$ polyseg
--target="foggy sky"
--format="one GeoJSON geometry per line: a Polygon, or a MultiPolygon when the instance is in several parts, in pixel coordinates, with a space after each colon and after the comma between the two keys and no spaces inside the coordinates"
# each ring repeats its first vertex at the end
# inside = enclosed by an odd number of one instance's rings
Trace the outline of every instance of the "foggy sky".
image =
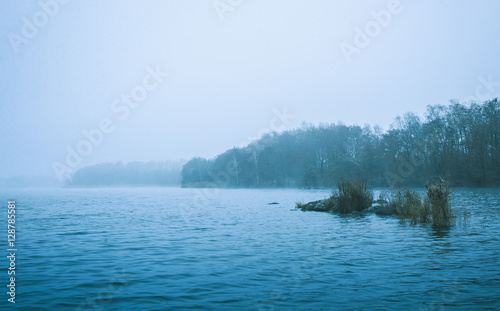
{"type": "Polygon", "coordinates": [[[0,1],[0,66],[2,75],[0,98],[0,177],[23,175],[41,175],[54,178],[53,163],[65,164],[69,148],[76,149],[78,144],[87,138],[83,132],[103,128],[109,132],[94,136],[97,142],[77,167],[103,162],[189,159],[195,156],[212,157],[234,146],[245,144],[267,129],[297,128],[303,121],[314,124],[342,121],[347,124],[377,124],[386,130],[397,115],[412,111],[422,114],[428,104],[447,104],[450,99],[486,99],[498,96],[500,88],[498,17],[500,1],[401,1],[399,6],[391,1],[350,1],[220,0],[217,12],[213,1],[67,1],[63,4],[47,4],[46,13],[37,1],[0,1]],[[348,61],[341,45],[358,48],[348,61]],[[359,39],[359,32],[373,31],[369,41],[359,39]],[[26,21],[42,25],[26,32],[26,21]],[[130,96],[135,91],[136,99],[127,104],[124,96],[130,96]],[[390,17],[379,14],[381,10],[389,11],[390,17]]]}

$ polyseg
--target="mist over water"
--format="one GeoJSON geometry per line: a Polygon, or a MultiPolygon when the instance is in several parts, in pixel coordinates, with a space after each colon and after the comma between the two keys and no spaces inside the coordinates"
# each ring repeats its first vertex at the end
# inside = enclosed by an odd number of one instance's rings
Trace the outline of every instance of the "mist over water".
{"type": "Polygon", "coordinates": [[[109,2],[105,3],[52,0],[25,2],[5,2],[0,4],[0,27],[3,38],[0,42],[0,66],[3,71],[0,96],[0,147],[0,179],[16,178],[31,186],[41,179],[60,184],[54,162],[66,178],[80,168],[102,163],[161,161],[213,157],[228,149],[248,143],[268,130],[298,129],[303,121],[313,125],[337,123],[378,126],[387,131],[396,116],[412,111],[423,117],[427,105],[448,104],[451,99],[480,102],[498,97],[500,74],[497,53],[500,44],[492,27],[497,22],[498,2],[491,0],[475,4],[452,1],[404,1],[380,0],[363,3],[355,1],[322,1],[312,4],[297,1],[257,2],[220,0],[201,3],[194,1],[109,2]],[[278,114],[295,116],[284,124],[278,114]]]}

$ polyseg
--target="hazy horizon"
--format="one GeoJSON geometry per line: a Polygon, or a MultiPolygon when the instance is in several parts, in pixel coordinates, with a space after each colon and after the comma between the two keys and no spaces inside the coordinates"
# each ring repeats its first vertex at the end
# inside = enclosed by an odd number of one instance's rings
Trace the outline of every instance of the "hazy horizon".
{"type": "Polygon", "coordinates": [[[342,122],[348,124],[379,126],[387,130],[395,117],[411,111],[422,116],[427,105],[448,104],[450,100],[487,100],[500,95],[500,70],[497,53],[500,44],[493,29],[500,3],[491,0],[478,3],[443,1],[387,1],[355,2],[345,1],[308,3],[296,1],[236,1],[234,6],[214,6],[217,2],[178,1],[118,2],[48,2],[6,2],[0,4],[2,33],[0,63],[3,73],[0,113],[2,117],[0,143],[2,147],[0,178],[27,176],[55,179],[54,162],[67,166],[68,148],[75,150],[79,146],[88,152],[73,169],[104,162],[187,160],[196,156],[211,158],[232,147],[244,145],[267,130],[297,129],[304,122],[313,124],[342,122]]]}

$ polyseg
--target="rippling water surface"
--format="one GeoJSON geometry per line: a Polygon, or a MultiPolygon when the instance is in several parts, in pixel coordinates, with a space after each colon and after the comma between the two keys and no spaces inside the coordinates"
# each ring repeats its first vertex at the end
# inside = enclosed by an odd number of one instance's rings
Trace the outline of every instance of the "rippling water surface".
{"type": "MultiPolygon", "coordinates": [[[[500,189],[455,189],[454,200],[456,208],[466,207],[472,214],[470,225],[438,231],[427,225],[400,224],[396,218],[371,215],[342,217],[326,213],[294,211],[295,202],[322,199],[330,195],[328,190],[205,190],[170,188],[113,188],[108,189],[66,189],[2,190],[0,194],[5,206],[1,215],[6,228],[7,200],[14,198],[17,203],[17,243],[16,302],[15,307],[7,303],[8,294],[4,293],[0,307],[27,310],[340,310],[348,309],[455,310],[500,309],[500,189]]],[[[7,260],[1,260],[1,284],[8,285],[7,260]]],[[[7,234],[5,229],[1,243],[5,254],[7,234]]]]}

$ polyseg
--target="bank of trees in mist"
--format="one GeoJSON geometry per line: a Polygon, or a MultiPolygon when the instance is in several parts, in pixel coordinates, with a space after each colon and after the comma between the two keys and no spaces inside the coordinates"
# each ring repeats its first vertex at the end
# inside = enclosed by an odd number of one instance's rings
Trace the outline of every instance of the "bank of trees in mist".
{"type": "Polygon", "coordinates": [[[152,161],[150,162],[136,162],[124,163],[120,162],[114,163],[105,163],[84,167],[76,171],[68,183],[69,186],[162,186],[179,186],[181,183],[181,170],[185,161],[152,161]]]}
{"type": "Polygon", "coordinates": [[[424,118],[410,112],[396,118],[388,131],[384,132],[377,128],[344,125],[340,123],[331,125],[307,126],[278,134],[271,133],[243,148],[232,148],[212,159],[194,158],[185,164],[182,170],[182,186],[253,187],[330,187],[343,178],[360,178],[368,181],[375,186],[421,186],[428,180],[439,177],[446,179],[454,186],[500,186],[500,103],[495,99],[481,103],[464,104],[453,101],[447,106],[440,105],[428,106],[424,118]]]}

